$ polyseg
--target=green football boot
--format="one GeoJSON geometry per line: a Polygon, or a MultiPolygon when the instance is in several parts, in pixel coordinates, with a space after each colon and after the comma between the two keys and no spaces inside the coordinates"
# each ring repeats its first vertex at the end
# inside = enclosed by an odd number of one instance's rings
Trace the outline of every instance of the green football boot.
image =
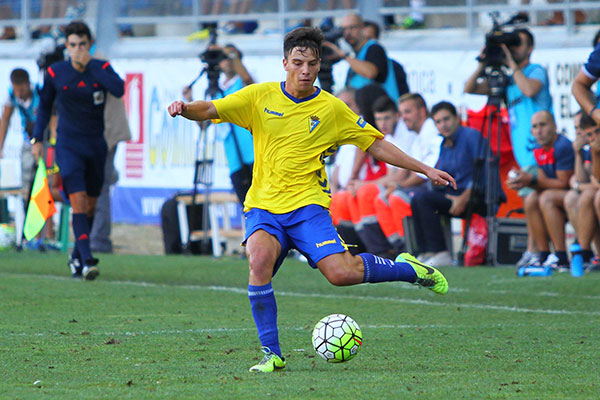
{"type": "Polygon", "coordinates": [[[448,289],[448,282],[441,272],[435,268],[422,263],[409,253],[402,253],[394,259],[397,262],[406,262],[412,266],[417,276],[416,284],[429,289],[438,294],[443,295],[447,293],[448,289]]]}
{"type": "Polygon", "coordinates": [[[249,372],[261,372],[266,373],[271,372],[285,368],[286,364],[285,360],[274,353],[270,351],[270,349],[264,346],[262,350],[265,354],[264,358],[257,364],[253,366],[249,369],[249,372]]]}

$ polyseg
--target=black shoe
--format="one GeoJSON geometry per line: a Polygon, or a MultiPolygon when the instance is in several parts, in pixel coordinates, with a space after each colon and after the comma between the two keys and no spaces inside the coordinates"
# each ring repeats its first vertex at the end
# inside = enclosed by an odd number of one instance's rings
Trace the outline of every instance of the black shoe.
{"type": "Polygon", "coordinates": [[[97,265],[99,261],[97,258],[91,258],[87,260],[86,261],[82,268],[82,275],[84,280],[94,280],[99,274],[99,270],[97,266],[97,265]]]}
{"type": "Polygon", "coordinates": [[[82,271],[82,267],[79,259],[69,256],[68,262],[68,266],[71,271],[73,278],[79,279],[83,278],[82,271]]]}

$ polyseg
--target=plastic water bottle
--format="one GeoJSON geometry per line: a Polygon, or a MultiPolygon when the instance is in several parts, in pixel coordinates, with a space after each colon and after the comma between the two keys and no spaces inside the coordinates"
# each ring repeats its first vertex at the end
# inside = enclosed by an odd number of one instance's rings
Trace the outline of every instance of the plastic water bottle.
{"type": "Polygon", "coordinates": [[[577,277],[581,277],[584,271],[583,264],[582,249],[578,242],[574,242],[569,249],[572,256],[570,268],[572,276],[577,277]]]}
{"type": "Polygon", "coordinates": [[[553,268],[548,267],[525,266],[518,268],[517,275],[521,277],[530,276],[535,277],[539,277],[552,276],[553,272],[553,268]]]}

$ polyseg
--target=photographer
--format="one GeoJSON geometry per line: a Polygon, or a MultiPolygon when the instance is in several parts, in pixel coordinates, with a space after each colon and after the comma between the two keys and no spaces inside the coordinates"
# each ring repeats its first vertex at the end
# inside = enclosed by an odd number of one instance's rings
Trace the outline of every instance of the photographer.
{"type": "Polygon", "coordinates": [[[21,157],[22,165],[23,195],[26,200],[29,196],[29,191],[33,177],[34,166],[38,163],[31,154],[31,146],[29,141],[32,135],[39,102],[39,89],[35,86],[31,85],[29,74],[23,68],[16,68],[11,72],[10,77],[11,86],[8,91],[8,98],[5,103],[3,108],[2,117],[0,121],[0,158],[3,157],[2,151],[13,112],[16,108],[20,115],[23,137],[23,141],[21,157]]]}
{"type": "Polygon", "coordinates": [[[342,19],[341,26],[345,40],[354,50],[355,56],[343,51],[337,46],[330,42],[323,42],[323,46],[331,49],[335,57],[345,59],[349,64],[350,68],[346,80],[346,86],[356,89],[359,89],[370,84],[375,83],[381,86],[394,101],[397,101],[399,97],[399,90],[391,60],[388,58],[384,49],[376,40],[367,38],[364,33],[364,26],[362,18],[355,14],[350,14],[342,19]]]}
{"type": "MultiPolygon", "coordinates": [[[[221,124],[217,126],[219,139],[224,141],[225,152],[229,168],[232,184],[240,203],[243,203],[252,180],[252,169],[254,158],[252,136],[247,130],[233,124],[221,124]]],[[[223,97],[235,92],[248,85],[255,83],[243,64],[241,51],[232,44],[227,44],[222,48],[215,44],[211,44],[207,49],[212,59],[207,63],[218,62],[218,68],[223,74],[218,83],[219,88],[223,97]]],[[[193,100],[190,86],[186,86],[183,90],[184,99],[189,102],[193,100]]]]}
{"type": "Polygon", "coordinates": [[[534,37],[528,29],[516,29],[513,33],[518,34],[518,40],[508,46],[504,43],[499,44],[503,55],[502,66],[495,71],[495,66],[490,66],[489,55],[490,51],[488,43],[478,58],[479,62],[478,68],[467,80],[464,87],[466,93],[490,95],[492,89],[489,84],[490,72],[502,71],[504,66],[508,68],[510,77],[505,87],[506,103],[509,113],[511,128],[511,136],[514,156],[521,168],[535,167],[536,162],[532,152],[537,143],[531,133],[531,118],[535,112],[545,110],[552,113],[552,100],[549,90],[549,80],[547,72],[542,65],[529,63],[534,46],[534,37]]]}

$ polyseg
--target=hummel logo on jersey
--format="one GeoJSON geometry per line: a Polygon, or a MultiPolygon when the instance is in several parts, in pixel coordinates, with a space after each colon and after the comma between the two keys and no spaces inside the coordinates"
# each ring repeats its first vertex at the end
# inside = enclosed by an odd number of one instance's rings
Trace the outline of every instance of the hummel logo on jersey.
{"type": "Polygon", "coordinates": [[[360,116],[357,122],[358,125],[362,128],[364,128],[366,125],[366,121],[361,117],[360,116]]]}
{"type": "Polygon", "coordinates": [[[309,132],[312,132],[317,126],[320,122],[320,121],[319,117],[315,116],[311,116],[309,120],[309,124],[310,124],[309,128],[309,132]]]}
{"type": "Polygon", "coordinates": [[[335,238],[330,240],[328,240],[318,243],[316,243],[316,247],[319,248],[329,244],[335,244],[336,242],[335,238]]]}
{"type": "Polygon", "coordinates": [[[283,117],[284,113],[282,113],[270,110],[266,107],[265,106],[264,111],[265,113],[278,116],[281,117],[283,117]]]}

